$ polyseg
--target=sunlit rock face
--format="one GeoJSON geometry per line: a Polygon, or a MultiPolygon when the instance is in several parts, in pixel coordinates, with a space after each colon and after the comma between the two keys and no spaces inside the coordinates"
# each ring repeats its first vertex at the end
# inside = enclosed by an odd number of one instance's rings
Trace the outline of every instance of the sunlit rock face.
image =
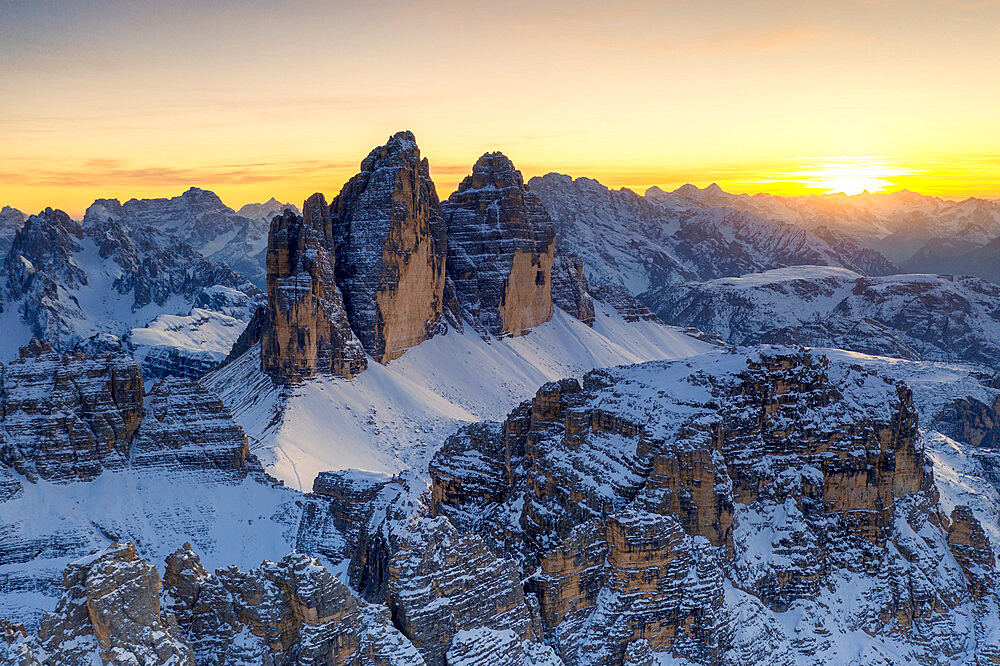
{"type": "Polygon", "coordinates": [[[477,161],[471,174],[464,179],[454,194],[442,204],[448,228],[448,274],[453,282],[463,318],[479,331],[491,335],[519,335],[551,318],[553,310],[552,297],[552,270],[555,246],[555,227],[538,198],[525,187],[522,176],[509,159],[500,153],[486,153],[477,161]]]}
{"type": "Polygon", "coordinates": [[[375,148],[362,163],[360,172],[348,181],[329,207],[336,243],[336,276],[350,321],[366,352],[382,364],[399,356],[407,349],[430,337],[439,330],[445,281],[446,231],[436,190],[430,177],[428,162],[421,157],[412,132],[404,131],[393,135],[385,145],[375,148]]]}
{"type": "Polygon", "coordinates": [[[593,371],[583,379],[548,383],[500,424],[472,424],[449,438],[430,464],[432,514],[448,518],[460,534],[476,534],[495,553],[519,563],[529,596],[537,599],[544,636],[567,664],[615,664],[657,652],[702,663],[778,662],[789,653],[820,660],[836,651],[838,627],[862,627],[874,646],[888,640],[919,653],[919,662],[935,663],[965,648],[986,659],[997,653],[996,639],[978,637],[963,623],[966,612],[980,617],[996,599],[989,586],[997,577],[988,538],[968,509],[956,509],[949,521],[940,508],[929,461],[923,453],[911,394],[904,385],[864,369],[789,349],[713,353],[695,359],[593,371]],[[866,592],[855,604],[841,605],[834,591],[848,580],[866,592]],[[947,641],[927,643],[928,637],[948,635],[947,641]],[[802,622],[782,629],[793,615],[802,622]]]}
{"type": "Polygon", "coordinates": [[[267,262],[268,304],[261,331],[261,366],[264,371],[282,380],[295,380],[325,373],[350,378],[366,368],[367,363],[362,346],[351,327],[335,277],[335,257],[329,211],[322,194],[315,194],[305,202],[302,217],[288,210],[272,220],[268,243],[267,262]]]}

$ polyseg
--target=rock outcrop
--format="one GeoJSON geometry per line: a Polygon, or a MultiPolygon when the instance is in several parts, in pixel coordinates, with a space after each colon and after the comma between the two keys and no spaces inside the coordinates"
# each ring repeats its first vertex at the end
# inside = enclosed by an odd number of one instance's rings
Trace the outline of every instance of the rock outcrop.
{"type": "Polygon", "coordinates": [[[33,481],[40,479],[64,482],[91,479],[107,468],[118,468],[127,464],[130,445],[140,424],[143,407],[143,381],[138,368],[131,359],[124,355],[89,356],[73,353],[58,354],[47,343],[34,340],[21,350],[20,358],[0,368],[0,462],[33,481]]]}
{"type": "MultiPolygon", "coordinates": [[[[523,593],[517,568],[513,562],[496,558],[480,538],[474,535],[460,536],[447,520],[440,518],[434,520],[424,519],[408,533],[390,562],[388,603],[395,625],[413,642],[429,666],[444,666],[446,654],[457,632],[483,628],[512,632],[516,638],[507,649],[516,653],[523,651],[522,642],[531,640],[538,629],[537,615],[533,618],[523,593]]],[[[491,655],[495,660],[513,656],[509,653],[491,655]]]]}
{"type": "Polygon", "coordinates": [[[967,577],[971,590],[975,596],[981,597],[995,585],[995,558],[990,542],[981,525],[968,506],[961,505],[955,507],[951,513],[947,539],[953,554],[967,577]]]}
{"type": "Polygon", "coordinates": [[[350,378],[365,368],[367,363],[362,346],[351,327],[335,277],[335,256],[329,211],[322,194],[315,194],[305,202],[301,218],[289,210],[272,220],[267,253],[268,305],[261,333],[261,367],[268,374],[286,380],[294,380],[319,374],[330,374],[350,378]]]}
{"type": "Polygon", "coordinates": [[[592,289],[593,298],[611,307],[621,315],[626,321],[633,322],[642,320],[660,322],[659,318],[642,302],[630,294],[623,287],[612,284],[606,284],[592,289]]]}
{"type": "Polygon", "coordinates": [[[435,187],[430,178],[427,159],[422,160],[412,132],[398,132],[385,145],[374,149],[361,164],[361,171],[347,182],[329,207],[336,243],[336,274],[350,321],[366,352],[380,363],[385,363],[434,334],[438,329],[443,307],[446,249],[446,229],[435,187]]]}
{"type": "Polygon", "coordinates": [[[55,611],[43,618],[36,637],[22,635],[7,651],[18,666],[78,664],[169,664],[179,666],[194,666],[193,653],[172,615],[161,612],[160,596],[161,580],[155,568],[139,558],[132,543],[114,543],[106,549],[70,564],[64,574],[64,590],[55,611]]]}
{"type": "Polygon", "coordinates": [[[370,605],[356,599],[348,588],[315,560],[303,554],[290,554],[278,562],[264,562],[261,567],[245,573],[232,566],[209,575],[188,543],[168,557],[163,587],[179,625],[192,644],[197,664],[229,664],[260,663],[280,666],[307,663],[330,664],[418,665],[423,663],[418,651],[393,627],[387,607],[370,605]]]}
{"type": "Polygon", "coordinates": [[[447,223],[448,243],[447,271],[453,282],[463,317],[478,331],[491,335],[518,335],[552,318],[552,270],[555,248],[555,228],[537,196],[525,187],[522,176],[509,159],[500,153],[486,153],[476,162],[472,172],[442,206],[447,223]]]}
{"type": "Polygon", "coordinates": [[[589,326],[593,325],[595,314],[593,302],[583,270],[583,265],[578,257],[557,252],[552,267],[552,299],[554,304],[589,326]]]}
{"type": "Polygon", "coordinates": [[[610,664],[662,652],[700,663],[775,661],[789,652],[820,661],[836,649],[835,626],[862,626],[876,644],[890,640],[920,652],[922,662],[940,661],[966,639],[984,660],[996,652],[995,640],[957,629],[964,613],[984,613],[976,601],[996,574],[989,545],[975,519],[958,510],[950,524],[939,507],[930,464],[922,452],[911,393],[905,386],[857,366],[831,365],[823,358],[792,351],[740,353],[719,351],[688,362],[660,362],[588,373],[582,386],[572,379],[548,384],[500,424],[473,424],[449,439],[431,464],[433,514],[448,518],[461,534],[478,534],[493,551],[518,563],[530,596],[537,596],[544,637],[567,663],[610,664]],[[827,597],[831,585],[845,575],[859,577],[867,592],[863,601],[845,608],[827,597]],[[803,623],[786,634],[776,616],[793,607],[803,623]],[[954,639],[948,646],[922,642],[942,631],[954,639]],[[747,630],[768,638],[748,645],[742,641],[747,630]],[[815,621],[829,627],[816,633],[815,621]],[[800,628],[812,638],[797,638],[800,628]]]}
{"type": "Polygon", "coordinates": [[[145,398],[145,409],[140,427],[132,443],[130,458],[132,467],[171,470],[215,470],[228,476],[235,482],[246,478],[248,455],[247,440],[243,431],[232,419],[230,412],[219,399],[191,380],[176,378],[167,378],[155,384],[145,398]]]}

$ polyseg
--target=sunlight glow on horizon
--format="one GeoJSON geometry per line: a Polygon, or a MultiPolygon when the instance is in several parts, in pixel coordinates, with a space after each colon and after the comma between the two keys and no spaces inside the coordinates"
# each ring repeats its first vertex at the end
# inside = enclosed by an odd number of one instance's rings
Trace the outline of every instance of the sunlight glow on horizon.
{"type": "Polygon", "coordinates": [[[399,129],[413,130],[442,198],[447,198],[481,153],[501,149],[528,178],[550,172],[593,178],[614,189],[718,184],[730,193],[797,195],[907,190],[953,199],[1000,197],[1000,78],[1000,3],[961,3],[948,0],[846,0],[835,8],[821,1],[747,3],[723,0],[692,3],[510,0],[503,12],[489,11],[473,0],[359,2],[300,0],[294,6],[248,0],[78,3],[62,0],[40,3],[0,0],[0,202],[33,214],[50,205],[78,217],[95,198],[173,197],[194,186],[214,191],[232,208],[275,197],[298,205],[315,191],[334,197],[371,149],[399,129]]]}

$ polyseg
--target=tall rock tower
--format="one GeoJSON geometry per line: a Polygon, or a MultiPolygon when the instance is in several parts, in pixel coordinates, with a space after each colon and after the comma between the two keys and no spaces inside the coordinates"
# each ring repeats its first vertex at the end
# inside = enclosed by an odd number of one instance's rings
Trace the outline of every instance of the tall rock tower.
{"type": "Polygon", "coordinates": [[[361,171],[346,184],[330,205],[333,233],[336,243],[336,276],[350,321],[365,350],[376,360],[383,363],[400,356],[404,351],[432,336],[440,323],[445,279],[446,229],[435,187],[430,178],[427,159],[422,159],[413,134],[405,131],[394,134],[385,145],[374,149],[361,164],[361,171]]]}
{"type": "Polygon", "coordinates": [[[323,195],[317,193],[305,201],[301,218],[290,210],[274,218],[270,228],[266,261],[268,303],[261,333],[261,366],[264,371],[283,380],[293,380],[320,374],[330,374],[351,378],[366,368],[367,362],[362,346],[352,329],[335,278],[335,260],[330,213],[323,195]]]}
{"type": "Polygon", "coordinates": [[[551,274],[554,256],[555,228],[539,199],[525,187],[522,176],[509,159],[499,152],[484,154],[476,163],[471,174],[464,179],[457,190],[442,206],[447,223],[448,245],[447,269],[454,286],[463,317],[481,332],[493,335],[518,335],[550,319],[553,313],[551,274]]]}

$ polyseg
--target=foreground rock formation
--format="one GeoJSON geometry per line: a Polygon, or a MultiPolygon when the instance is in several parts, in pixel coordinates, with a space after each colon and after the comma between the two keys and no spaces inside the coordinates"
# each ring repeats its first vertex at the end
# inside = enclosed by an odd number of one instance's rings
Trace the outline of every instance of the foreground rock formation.
{"type": "MultiPolygon", "coordinates": [[[[166,557],[161,608],[148,602],[153,577],[135,557],[102,554],[76,562],[68,571],[89,570],[97,560],[118,591],[99,594],[119,604],[99,617],[96,602],[60,602],[59,611],[39,623],[41,633],[0,623],[0,655],[16,664],[48,663],[51,654],[132,655],[177,644],[198,664],[545,664],[653,664],[671,659],[703,664],[831,663],[843,658],[845,640],[859,663],[988,663],[1000,657],[1000,639],[995,628],[998,574],[989,529],[969,505],[942,507],[917,425],[914,397],[907,385],[864,366],[784,348],[708,352],[700,356],[590,372],[583,378],[548,383],[503,422],[470,424],[450,437],[431,462],[429,495],[413,473],[390,476],[349,470],[320,474],[311,495],[297,497],[301,509],[294,554],[252,568],[224,566],[211,574],[189,543],[166,557]],[[325,567],[331,565],[346,573],[352,591],[325,567]],[[114,639],[102,645],[106,625],[114,639]]],[[[211,420],[211,403],[177,411],[171,426],[171,401],[194,392],[168,381],[154,388],[130,448],[131,465],[156,454],[140,444],[150,424],[167,470],[238,463],[239,457],[177,455],[174,442],[199,438],[192,425],[211,420]]],[[[927,407],[953,425],[980,423],[939,395],[927,407]]],[[[969,376],[960,389],[980,403],[996,391],[977,388],[969,376]]],[[[926,369],[928,379],[946,369],[926,369]]]]}
{"type": "Polygon", "coordinates": [[[436,190],[430,178],[428,162],[422,159],[412,132],[398,132],[385,145],[374,149],[361,164],[361,171],[346,184],[330,206],[336,249],[336,273],[351,323],[366,352],[380,363],[389,361],[433,334],[441,318],[445,277],[446,231],[436,190]]]}
{"type": "Polygon", "coordinates": [[[472,172],[442,206],[447,221],[448,243],[448,274],[455,286],[456,295],[463,317],[479,331],[493,335],[519,335],[552,317],[552,268],[555,246],[555,228],[537,197],[525,187],[522,177],[508,158],[500,153],[487,153],[476,162],[472,172]]]}
{"type": "Polygon", "coordinates": [[[365,368],[367,363],[362,346],[352,330],[335,277],[335,257],[330,214],[322,194],[315,194],[305,202],[301,218],[290,211],[273,219],[268,242],[267,264],[268,303],[261,331],[261,367],[267,373],[283,379],[298,379],[324,373],[350,378],[365,368]]]}
{"type": "Polygon", "coordinates": [[[27,666],[106,663],[121,664],[166,664],[186,666],[195,664],[190,645],[182,635],[174,617],[161,612],[160,596],[161,580],[155,568],[139,558],[133,545],[115,543],[106,549],[70,565],[65,572],[63,593],[56,610],[43,619],[37,637],[23,635],[6,646],[0,645],[0,655],[5,663],[27,666]]]}
{"type": "Polygon", "coordinates": [[[860,626],[873,638],[862,660],[877,659],[878,645],[895,645],[929,664],[945,660],[962,641],[973,641],[972,653],[985,660],[1000,655],[997,639],[961,630],[964,614],[989,612],[977,604],[985,581],[997,581],[989,546],[970,511],[956,511],[950,520],[940,510],[929,463],[921,451],[910,391],[860,368],[830,367],[824,359],[794,353],[737,355],[721,352],[691,369],[684,363],[660,363],[588,373],[582,386],[573,379],[546,385],[502,424],[472,425],[449,440],[431,464],[433,513],[446,517],[463,533],[480,535],[492,550],[518,562],[537,601],[545,635],[566,662],[613,664],[648,650],[704,663],[775,662],[787,652],[822,662],[836,647],[837,626],[860,626]],[[846,577],[860,577],[865,597],[844,608],[827,596],[846,577]],[[804,624],[786,634],[774,616],[794,608],[804,624]],[[923,643],[926,637],[946,635],[952,643],[923,643]],[[828,628],[819,633],[804,626],[815,622],[828,628]],[[755,637],[753,645],[741,642],[748,631],[755,637]]]}

